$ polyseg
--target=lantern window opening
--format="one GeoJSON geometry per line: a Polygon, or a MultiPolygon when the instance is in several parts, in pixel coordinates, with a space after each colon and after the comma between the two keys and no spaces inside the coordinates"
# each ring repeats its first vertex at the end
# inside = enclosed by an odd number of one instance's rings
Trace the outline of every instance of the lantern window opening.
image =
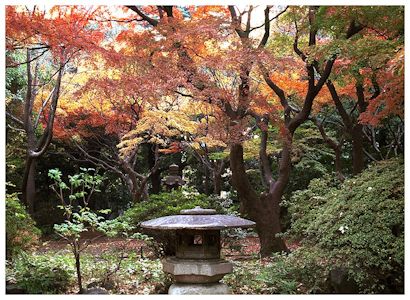
{"type": "Polygon", "coordinates": [[[203,243],[203,239],[202,235],[194,235],[194,236],[193,244],[196,245],[202,245],[203,243]]]}

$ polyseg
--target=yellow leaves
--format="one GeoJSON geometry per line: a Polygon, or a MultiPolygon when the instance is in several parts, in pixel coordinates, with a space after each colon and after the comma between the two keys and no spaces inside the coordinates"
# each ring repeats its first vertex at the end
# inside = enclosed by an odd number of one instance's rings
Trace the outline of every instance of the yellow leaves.
{"type": "Polygon", "coordinates": [[[227,147],[226,143],[223,142],[223,141],[215,139],[215,138],[207,136],[201,136],[203,137],[199,137],[195,138],[193,144],[192,142],[192,147],[195,149],[201,149],[201,144],[205,144],[206,145],[208,149],[212,150],[212,148],[223,147],[223,148],[227,147]]]}
{"type": "Polygon", "coordinates": [[[121,156],[125,156],[138,146],[140,143],[145,142],[153,144],[157,144],[165,148],[171,139],[178,138],[187,134],[195,134],[197,129],[197,123],[191,120],[189,116],[183,112],[179,111],[172,111],[156,110],[154,111],[146,111],[138,122],[135,128],[123,136],[121,142],[117,146],[120,150],[121,156]]]}
{"type": "Polygon", "coordinates": [[[139,137],[135,137],[135,138],[127,140],[122,140],[117,146],[117,148],[119,148],[120,157],[127,157],[144,139],[139,137]]]}

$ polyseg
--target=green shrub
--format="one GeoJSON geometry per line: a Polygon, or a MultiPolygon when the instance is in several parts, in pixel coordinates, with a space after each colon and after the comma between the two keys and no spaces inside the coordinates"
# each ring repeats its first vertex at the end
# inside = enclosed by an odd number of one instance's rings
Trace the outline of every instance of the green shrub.
{"type": "Polygon", "coordinates": [[[312,180],[307,190],[296,192],[288,205],[289,211],[292,216],[292,228],[288,234],[302,238],[303,243],[308,249],[312,246],[318,247],[326,256],[325,260],[334,267],[339,266],[347,270],[350,278],[358,284],[361,293],[402,293],[404,286],[404,166],[403,159],[392,159],[374,164],[357,176],[344,182],[340,187],[336,187],[333,181],[329,178],[312,180]]]}
{"type": "Polygon", "coordinates": [[[219,204],[212,198],[204,194],[201,194],[194,191],[180,190],[173,190],[172,192],[156,194],[150,195],[149,201],[144,201],[137,203],[125,212],[121,218],[126,219],[131,224],[136,225],[147,220],[164,216],[179,214],[181,210],[194,208],[196,206],[200,206],[203,208],[213,208],[219,211],[222,209],[219,204]]]}
{"type": "Polygon", "coordinates": [[[159,259],[153,260],[141,257],[137,254],[133,252],[123,253],[118,253],[120,250],[109,250],[97,255],[84,254],[82,258],[82,265],[84,277],[84,281],[87,286],[100,286],[109,290],[115,294],[149,294],[156,293],[155,289],[163,288],[165,293],[165,286],[170,286],[170,278],[162,269],[162,265],[159,259]]]}
{"type": "Polygon", "coordinates": [[[35,225],[35,223],[25,209],[19,200],[16,193],[11,194],[6,194],[6,252],[7,258],[11,259],[13,255],[23,250],[28,250],[37,244],[41,233],[39,229],[35,225]]]}
{"type": "Polygon", "coordinates": [[[7,280],[13,282],[30,294],[53,294],[65,292],[73,281],[75,269],[72,266],[73,264],[69,257],[64,256],[46,255],[29,255],[22,252],[16,258],[7,269],[7,280]]]}
{"type": "Polygon", "coordinates": [[[251,259],[253,260],[234,261],[233,264],[234,264],[233,273],[225,275],[222,281],[229,286],[233,294],[275,294],[274,288],[267,286],[265,282],[258,277],[263,267],[259,259],[251,259]]]}
{"type": "Polygon", "coordinates": [[[272,262],[262,268],[256,279],[263,281],[267,287],[274,289],[275,293],[286,294],[300,294],[325,293],[329,293],[328,278],[329,266],[326,262],[326,258],[322,250],[314,246],[306,248],[301,247],[288,254],[283,254],[277,253],[272,256],[272,262]]]}

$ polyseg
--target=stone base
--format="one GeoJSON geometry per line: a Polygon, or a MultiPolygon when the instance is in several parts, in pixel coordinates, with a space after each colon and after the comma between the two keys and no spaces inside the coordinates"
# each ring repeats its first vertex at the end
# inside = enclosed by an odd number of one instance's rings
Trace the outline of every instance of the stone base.
{"type": "Polygon", "coordinates": [[[181,283],[173,283],[169,289],[168,294],[173,295],[208,295],[227,294],[231,294],[231,291],[227,285],[222,283],[213,283],[201,284],[181,283]]]}
{"type": "Polygon", "coordinates": [[[168,257],[162,261],[164,272],[172,274],[174,279],[178,283],[191,283],[195,284],[200,283],[217,283],[225,275],[232,272],[233,268],[232,263],[222,259],[204,259],[200,260],[196,259],[181,259],[173,257],[168,257]]]}

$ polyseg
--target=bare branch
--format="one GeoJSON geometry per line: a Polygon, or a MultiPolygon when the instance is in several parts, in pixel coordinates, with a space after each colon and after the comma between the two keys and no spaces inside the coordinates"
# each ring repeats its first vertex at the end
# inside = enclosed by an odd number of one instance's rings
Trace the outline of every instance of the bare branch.
{"type": "Polygon", "coordinates": [[[244,31],[241,27],[241,16],[240,18],[237,14],[234,6],[230,5],[228,8],[230,12],[232,20],[232,24],[233,24],[238,35],[241,39],[246,38],[249,36],[249,32],[244,31]]]}
{"type": "Polygon", "coordinates": [[[295,29],[296,29],[294,41],[293,46],[294,52],[305,62],[307,58],[307,56],[299,49],[298,45],[299,37],[299,33],[296,20],[295,21],[295,29]]]}
{"type": "Polygon", "coordinates": [[[142,12],[137,6],[133,5],[129,6],[125,6],[128,8],[137,13],[143,20],[147,21],[150,25],[154,26],[154,27],[158,25],[158,21],[152,18],[151,18],[142,12]]]}

